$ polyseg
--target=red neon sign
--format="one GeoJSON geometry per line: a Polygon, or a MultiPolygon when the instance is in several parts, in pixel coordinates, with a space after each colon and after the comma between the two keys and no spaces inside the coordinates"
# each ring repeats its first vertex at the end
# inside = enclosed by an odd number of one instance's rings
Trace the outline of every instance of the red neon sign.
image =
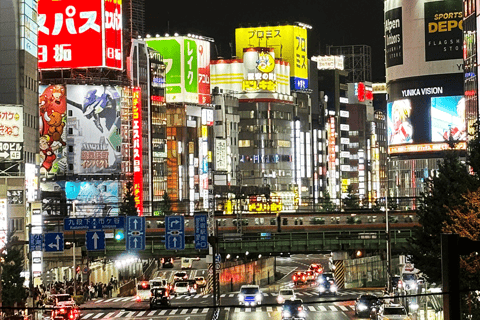
{"type": "Polygon", "coordinates": [[[133,186],[135,202],[139,216],[143,216],[143,166],[142,149],[143,151],[142,142],[142,121],[141,110],[142,112],[141,103],[141,87],[134,87],[132,93],[132,130],[133,136],[132,140],[133,146],[133,186]]]}
{"type": "Polygon", "coordinates": [[[38,2],[38,69],[82,68],[103,67],[118,69],[123,69],[122,18],[122,9],[121,0],[93,0],[87,1],[59,0],[43,0],[38,2]]]}

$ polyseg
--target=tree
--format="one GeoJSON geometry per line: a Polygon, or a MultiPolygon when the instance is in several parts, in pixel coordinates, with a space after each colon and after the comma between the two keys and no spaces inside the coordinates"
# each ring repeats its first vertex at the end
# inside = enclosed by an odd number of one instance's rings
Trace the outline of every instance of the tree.
{"type": "Polygon", "coordinates": [[[329,193],[327,192],[323,200],[322,207],[322,211],[326,212],[330,212],[338,210],[337,209],[337,207],[331,200],[329,193]]]}
{"type": "Polygon", "coordinates": [[[136,207],[134,191],[133,185],[132,181],[127,181],[125,187],[123,201],[120,207],[120,213],[127,216],[134,216],[138,215],[138,212],[136,207]]]}
{"type": "Polygon", "coordinates": [[[454,208],[463,204],[465,200],[462,195],[467,193],[470,190],[476,190],[479,184],[478,179],[468,173],[466,165],[460,161],[458,152],[452,149],[445,151],[443,161],[439,163],[439,168],[437,174],[427,180],[426,185],[426,190],[421,196],[421,203],[418,208],[417,213],[420,226],[413,229],[413,236],[409,241],[411,246],[409,251],[416,268],[420,269],[429,279],[432,282],[441,283],[441,258],[440,237],[444,226],[452,224],[452,219],[449,213],[449,208],[454,208]]]}
{"type": "Polygon", "coordinates": [[[360,201],[359,197],[356,193],[352,185],[350,185],[347,187],[347,191],[348,193],[346,197],[343,201],[344,207],[346,209],[358,209],[360,206],[360,201]]]}
{"type": "MultiPolygon", "coordinates": [[[[2,302],[2,306],[12,308],[17,306],[21,307],[24,305],[26,298],[26,290],[23,285],[25,280],[25,278],[21,276],[21,273],[24,269],[24,261],[23,244],[14,244],[18,239],[9,234],[7,238],[7,245],[1,255],[3,259],[1,264],[2,302]]],[[[13,314],[14,309],[3,309],[8,314],[13,314]]]]}
{"type": "Polygon", "coordinates": [[[160,204],[160,208],[162,216],[163,215],[168,215],[168,214],[171,210],[171,200],[167,192],[165,191],[164,190],[163,196],[163,200],[160,204]]]}

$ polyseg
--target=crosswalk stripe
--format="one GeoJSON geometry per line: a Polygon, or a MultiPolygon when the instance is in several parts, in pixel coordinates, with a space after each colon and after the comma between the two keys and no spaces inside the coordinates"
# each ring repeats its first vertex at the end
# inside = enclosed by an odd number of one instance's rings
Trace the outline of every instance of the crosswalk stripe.
{"type": "Polygon", "coordinates": [[[240,308],[237,307],[237,309],[236,307],[234,312],[237,313],[241,312],[240,308]]]}
{"type": "Polygon", "coordinates": [[[192,311],[192,313],[197,313],[199,309],[198,308],[194,308],[192,311]]]}
{"type": "Polygon", "coordinates": [[[224,294],[220,295],[220,297],[225,297],[226,295],[227,294],[224,294]]]}
{"type": "Polygon", "coordinates": [[[200,294],[198,294],[194,296],[194,298],[198,298],[203,295],[200,294]]]}
{"type": "Polygon", "coordinates": [[[124,299],[123,297],[119,298],[115,298],[112,302],[118,302],[124,299]]]}
{"type": "Polygon", "coordinates": [[[332,310],[330,311],[337,311],[336,307],[331,305],[328,307],[332,310]]]}
{"type": "Polygon", "coordinates": [[[208,308],[204,308],[202,311],[202,313],[208,313],[208,308]]]}
{"type": "Polygon", "coordinates": [[[146,311],[142,311],[140,312],[135,316],[140,317],[146,312],[146,311]]]}
{"type": "Polygon", "coordinates": [[[125,313],[127,312],[124,311],[122,311],[118,313],[114,318],[119,318],[120,317],[125,313]]]}
{"type": "Polygon", "coordinates": [[[349,311],[349,310],[346,306],[340,305],[339,308],[343,311],[349,311]]]}
{"type": "Polygon", "coordinates": [[[125,317],[133,317],[133,316],[136,312],[137,311],[133,311],[129,312],[126,316],[125,314],[125,317]]]}
{"type": "Polygon", "coordinates": [[[107,314],[104,318],[111,318],[115,313],[116,312],[111,312],[107,314]]]}
{"type": "Polygon", "coordinates": [[[163,315],[169,310],[165,309],[163,310],[159,313],[159,315],[163,315]]]}
{"type": "Polygon", "coordinates": [[[245,308],[245,312],[251,312],[251,308],[245,308]]]}
{"type": "Polygon", "coordinates": [[[172,310],[173,311],[169,314],[171,315],[175,315],[178,311],[178,309],[176,309],[172,310]]]}
{"type": "Polygon", "coordinates": [[[236,295],[234,294],[229,294],[229,297],[234,297],[236,295]]]}
{"type": "MultiPolygon", "coordinates": [[[[151,316],[157,311],[155,310],[154,310],[150,312],[149,313],[147,316],[151,316]]],[[[165,310],[164,309],[164,311],[165,311],[165,310]]]]}
{"type": "Polygon", "coordinates": [[[271,307],[267,307],[267,312],[273,312],[273,308],[271,307]]]}
{"type": "Polygon", "coordinates": [[[326,307],[323,306],[319,306],[320,311],[327,311],[326,307]]]}
{"type": "Polygon", "coordinates": [[[263,311],[261,307],[257,307],[256,310],[256,312],[263,312],[263,311]]]}
{"type": "Polygon", "coordinates": [[[93,303],[98,303],[103,302],[104,299],[100,299],[98,300],[97,300],[93,303]]]}
{"type": "Polygon", "coordinates": [[[308,306],[309,311],[316,311],[315,307],[313,306],[308,306]]]}
{"type": "Polygon", "coordinates": [[[87,314],[81,317],[83,319],[87,319],[93,315],[93,313],[88,313],[90,314],[87,314]]]}
{"type": "Polygon", "coordinates": [[[182,314],[186,314],[188,311],[188,309],[184,309],[179,313],[182,314]]]}

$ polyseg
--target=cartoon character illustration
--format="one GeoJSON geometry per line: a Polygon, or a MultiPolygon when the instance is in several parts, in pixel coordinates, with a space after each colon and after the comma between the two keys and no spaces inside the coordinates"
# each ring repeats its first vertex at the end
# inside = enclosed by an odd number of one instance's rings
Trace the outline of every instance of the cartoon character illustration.
{"type": "Polygon", "coordinates": [[[42,136],[47,134],[49,130],[49,120],[45,119],[44,114],[49,118],[52,113],[56,112],[60,114],[66,114],[66,91],[64,86],[60,85],[51,85],[46,88],[42,93],[39,98],[40,114],[40,135],[42,136]]]}
{"type": "Polygon", "coordinates": [[[65,115],[55,111],[53,111],[49,117],[48,113],[44,113],[43,117],[48,125],[48,130],[46,134],[50,137],[52,144],[55,140],[61,143],[61,145],[65,146],[67,144],[63,141],[62,136],[65,124],[63,120],[65,115]]]}
{"type": "Polygon", "coordinates": [[[54,146],[52,146],[52,142],[53,143],[48,135],[44,135],[39,138],[39,140],[40,154],[43,159],[43,162],[41,166],[43,168],[48,172],[50,171],[56,158],[54,151],[61,147],[57,144],[54,146]]]}
{"type": "Polygon", "coordinates": [[[93,119],[93,122],[100,132],[104,133],[104,128],[101,119],[105,119],[105,126],[108,132],[114,126],[119,127],[116,106],[120,96],[115,90],[105,90],[105,92],[97,96],[97,89],[92,89],[87,92],[84,98],[83,104],[68,100],[68,103],[81,110],[87,119],[93,119]]]}
{"type": "Polygon", "coordinates": [[[411,105],[409,99],[403,100],[398,100],[394,102],[391,111],[391,116],[390,131],[389,144],[395,144],[412,143],[413,128],[410,122],[411,105]]]}
{"type": "Polygon", "coordinates": [[[445,141],[449,141],[450,137],[454,140],[466,140],[467,136],[465,121],[465,99],[463,96],[458,102],[456,106],[456,113],[458,117],[459,121],[455,124],[449,126],[448,130],[444,130],[443,134],[443,138],[445,141]]]}
{"type": "Polygon", "coordinates": [[[258,70],[264,73],[269,73],[273,71],[275,67],[275,62],[273,57],[269,54],[264,52],[260,52],[258,60],[256,61],[258,70]]]}

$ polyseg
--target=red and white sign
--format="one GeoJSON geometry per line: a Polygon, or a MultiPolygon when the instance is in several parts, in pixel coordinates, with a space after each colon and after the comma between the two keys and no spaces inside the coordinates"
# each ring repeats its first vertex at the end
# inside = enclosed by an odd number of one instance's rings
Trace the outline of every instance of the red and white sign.
{"type": "Polygon", "coordinates": [[[135,201],[138,213],[139,216],[143,216],[143,169],[142,149],[143,151],[142,142],[142,128],[141,87],[134,87],[132,93],[132,130],[133,138],[132,136],[133,150],[133,186],[135,201]]]}
{"type": "Polygon", "coordinates": [[[38,4],[38,69],[87,68],[104,67],[116,69],[123,69],[122,20],[122,9],[121,0],[94,0],[84,1],[62,0],[41,0],[38,4]]]}
{"type": "Polygon", "coordinates": [[[210,87],[210,42],[196,40],[198,53],[197,52],[198,62],[198,88],[199,104],[211,104],[210,87]]]}

